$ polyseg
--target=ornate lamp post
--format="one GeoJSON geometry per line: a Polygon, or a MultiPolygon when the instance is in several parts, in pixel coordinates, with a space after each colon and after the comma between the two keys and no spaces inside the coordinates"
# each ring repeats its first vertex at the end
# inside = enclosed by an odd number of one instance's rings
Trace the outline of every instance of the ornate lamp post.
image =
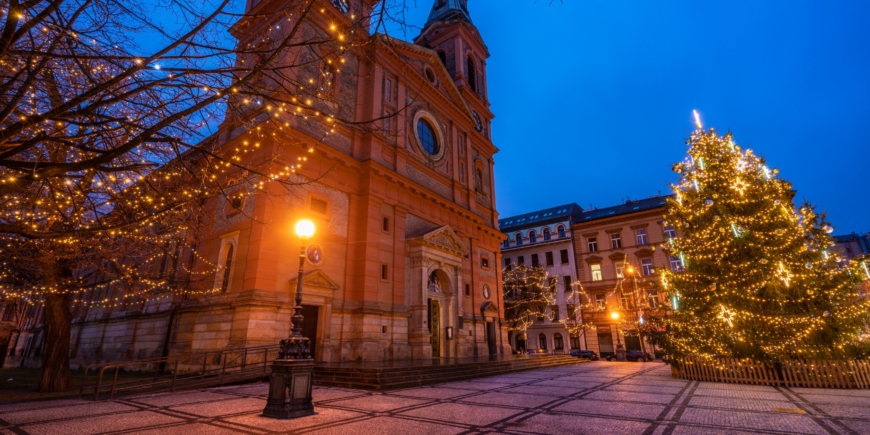
{"type": "Polygon", "coordinates": [[[290,337],[280,341],[280,348],[278,358],[271,364],[272,372],[270,376],[270,389],[266,407],[263,412],[263,416],[285,419],[296,418],[314,414],[314,410],[312,402],[312,385],[314,364],[311,356],[309,339],[301,335],[303,318],[302,311],[302,283],[306,253],[306,242],[315,232],[315,225],[310,220],[302,220],[297,223],[295,230],[300,239],[301,246],[294,311],[291,320],[293,325],[290,337]]]}
{"type": "Polygon", "coordinates": [[[611,313],[611,317],[616,323],[617,341],[618,341],[615,353],[616,353],[616,357],[617,361],[626,361],[626,352],[621,342],[619,334],[619,324],[618,322],[620,318],[620,314],[615,311],[611,313]]]}

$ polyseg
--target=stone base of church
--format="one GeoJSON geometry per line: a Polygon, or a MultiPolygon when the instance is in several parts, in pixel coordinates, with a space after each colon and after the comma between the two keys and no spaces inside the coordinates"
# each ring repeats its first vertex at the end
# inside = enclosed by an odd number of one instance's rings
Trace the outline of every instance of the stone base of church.
{"type": "MultiPolygon", "coordinates": [[[[142,311],[116,312],[107,317],[98,312],[72,325],[71,346],[71,367],[80,368],[92,363],[183,355],[264,345],[276,344],[290,333],[293,303],[291,295],[270,291],[251,290],[243,292],[219,295],[200,300],[191,300],[175,306],[151,306],[142,311]]],[[[362,309],[333,308],[321,307],[316,334],[303,330],[303,336],[316,337],[314,358],[318,361],[368,361],[433,358],[433,352],[428,331],[408,333],[408,309],[403,307],[383,307],[362,309]]],[[[454,339],[442,340],[441,357],[483,356],[489,354],[488,345],[474,340],[483,340],[482,323],[478,322],[476,338],[472,333],[473,323],[467,320],[465,327],[457,330],[454,339]]],[[[25,366],[39,367],[41,359],[37,351],[42,345],[41,328],[22,332],[21,337],[11,339],[16,347],[6,361],[6,367],[19,366],[23,357],[25,366]]],[[[510,354],[510,346],[505,344],[503,354],[510,354]]]]}

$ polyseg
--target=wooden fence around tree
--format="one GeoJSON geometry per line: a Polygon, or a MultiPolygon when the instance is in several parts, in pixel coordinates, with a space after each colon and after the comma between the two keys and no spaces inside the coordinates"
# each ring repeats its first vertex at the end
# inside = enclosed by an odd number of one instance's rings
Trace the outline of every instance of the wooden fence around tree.
{"type": "Polygon", "coordinates": [[[789,361],[781,363],[779,369],[775,365],[746,360],[731,358],[701,359],[688,357],[680,360],[678,365],[672,365],[672,375],[676,378],[691,380],[774,386],[822,388],[870,388],[870,361],[837,361],[823,360],[789,361]]]}

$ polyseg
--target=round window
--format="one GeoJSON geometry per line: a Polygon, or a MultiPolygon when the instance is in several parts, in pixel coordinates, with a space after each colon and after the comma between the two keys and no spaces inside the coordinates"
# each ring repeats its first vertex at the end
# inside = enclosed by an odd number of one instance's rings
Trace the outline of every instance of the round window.
{"type": "Polygon", "coordinates": [[[418,120],[417,128],[417,132],[420,144],[426,152],[433,156],[437,155],[439,153],[440,149],[434,127],[432,125],[428,120],[422,118],[418,120]]]}

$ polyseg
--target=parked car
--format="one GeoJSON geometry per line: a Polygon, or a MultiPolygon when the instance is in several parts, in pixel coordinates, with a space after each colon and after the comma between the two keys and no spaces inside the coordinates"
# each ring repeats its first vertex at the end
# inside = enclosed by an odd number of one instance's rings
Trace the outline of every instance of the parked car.
{"type": "MultiPolygon", "coordinates": [[[[639,350],[627,350],[626,353],[626,361],[638,362],[651,361],[652,359],[649,353],[645,353],[639,350]]],[[[615,354],[607,357],[607,361],[617,361],[617,357],[615,354]]]]}
{"type": "Polygon", "coordinates": [[[570,355],[580,358],[588,359],[592,361],[596,361],[599,360],[599,356],[594,351],[588,350],[583,350],[575,349],[570,352],[570,355]]]}
{"type": "Polygon", "coordinates": [[[627,361],[640,362],[645,362],[651,360],[650,355],[639,350],[627,350],[626,357],[627,361]]]}

